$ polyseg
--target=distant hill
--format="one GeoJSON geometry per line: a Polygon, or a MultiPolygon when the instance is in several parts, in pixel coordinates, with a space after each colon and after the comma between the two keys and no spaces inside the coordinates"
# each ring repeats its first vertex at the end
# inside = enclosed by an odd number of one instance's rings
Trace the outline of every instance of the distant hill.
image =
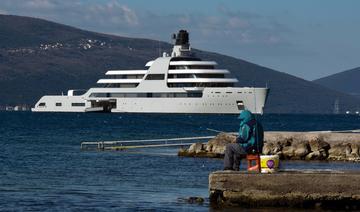
{"type": "Polygon", "coordinates": [[[314,82],[324,86],[332,89],[335,90],[353,95],[359,98],[360,98],[360,67],[358,67],[353,69],[345,71],[325,77],[312,81],[314,82]]]}
{"type": "MultiPolygon", "coordinates": [[[[42,96],[46,94],[59,94],[73,88],[90,88],[102,77],[107,69],[122,69],[143,68],[146,62],[157,57],[159,45],[163,51],[170,51],[171,45],[167,43],[146,39],[129,38],[86,31],[68,26],[34,18],[6,15],[0,15],[0,105],[25,103],[33,104],[42,96]]],[[[340,110],[355,109],[360,105],[360,100],[351,96],[293,76],[264,67],[239,59],[215,53],[195,50],[196,54],[203,59],[215,60],[219,63],[219,67],[229,69],[239,80],[238,86],[269,86],[271,90],[265,111],[273,113],[332,113],[335,100],[339,98],[340,110]]]]}

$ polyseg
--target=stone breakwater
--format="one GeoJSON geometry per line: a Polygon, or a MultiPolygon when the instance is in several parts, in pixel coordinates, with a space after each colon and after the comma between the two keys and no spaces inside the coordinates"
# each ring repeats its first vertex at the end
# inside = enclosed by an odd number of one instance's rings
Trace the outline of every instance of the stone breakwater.
{"type": "MultiPolygon", "coordinates": [[[[265,132],[263,152],[264,155],[279,155],[280,159],[297,160],[329,160],[352,161],[360,162],[360,133],[344,133],[322,132],[265,132]]],[[[206,143],[196,143],[192,145],[187,149],[181,149],[178,153],[179,156],[197,157],[209,157],[220,158],[224,156],[224,153],[226,144],[236,142],[236,135],[229,133],[221,133],[206,143]]]]}

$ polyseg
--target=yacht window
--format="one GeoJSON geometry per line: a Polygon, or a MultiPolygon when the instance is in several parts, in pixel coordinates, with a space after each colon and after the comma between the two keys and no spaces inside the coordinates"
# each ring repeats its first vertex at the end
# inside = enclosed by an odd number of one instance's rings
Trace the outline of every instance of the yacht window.
{"type": "Polygon", "coordinates": [[[85,103],[72,103],[72,106],[75,107],[84,107],[85,105],[85,103]]]}
{"type": "Polygon", "coordinates": [[[175,57],[170,60],[172,61],[201,61],[201,59],[200,58],[192,57],[175,57]]]}
{"type": "Polygon", "coordinates": [[[138,97],[136,93],[127,93],[126,92],[125,97],[131,97],[129,98],[134,97],[132,98],[138,97]]]}
{"type": "Polygon", "coordinates": [[[124,84],[117,84],[117,87],[126,88],[133,88],[138,86],[138,83],[132,83],[126,84],[128,83],[124,84]]]}
{"type": "Polygon", "coordinates": [[[178,98],[195,97],[200,98],[204,95],[203,94],[202,92],[195,92],[191,93],[93,93],[89,96],[92,97],[103,97],[107,95],[110,97],[125,98],[178,98]]]}
{"type": "Polygon", "coordinates": [[[214,66],[212,65],[190,65],[189,68],[192,69],[214,69],[214,66]]]}
{"type": "Polygon", "coordinates": [[[91,93],[90,97],[98,97],[99,98],[108,96],[107,95],[107,93],[91,93]]]}
{"type": "Polygon", "coordinates": [[[168,87],[233,87],[233,83],[167,83],[168,87]]]}
{"type": "Polygon", "coordinates": [[[46,106],[46,103],[42,102],[38,104],[40,105],[38,106],[42,107],[46,106]]]}
{"type": "Polygon", "coordinates": [[[187,93],[175,93],[174,96],[177,97],[188,97],[187,93]]]}
{"type": "Polygon", "coordinates": [[[127,75],[111,75],[110,78],[113,79],[142,79],[144,75],[145,74],[136,74],[132,75],[134,74],[131,74],[127,75]]]}
{"type": "Polygon", "coordinates": [[[212,65],[171,65],[170,64],[169,69],[173,70],[174,69],[214,69],[214,66],[212,65]]]}
{"type": "Polygon", "coordinates": [[[147,74],[146,80],[164,80],[165,77],[164,74],[149,74],[148,76],[147,74]]]}
{"type": "MultiPolygon", "coordinates": [[[[111,93],[111,95],[109,96],[114,97],[125,97],[125,94],[123,93],[111,93]]],[[[100,97],[101,93],[97,93],[96,95],[95,93],[93,97],[100,97]]]]}
{"type": "Polygon", "coordinates": [[[202,97],[202,93],[188,93],[188,97],[202,97]]]}
{"type": "Polygon", "coordinates": [[[139,83],[108,83],[106,84],[99,84],[98,88],[99,87],[112,88],[117,88],[121,87],[126,88],[132,88],[137,87],[139,83]]]}
{"type": "Polygon", "coordinates": [[[243,101],[236,101],[238,109],[239,110],[244,110],[245,108],[243,101]]]}
{"type": "Polygon", "coordinates": [[[170,74],[169,73],[168,78],[225,78],[224,74],[170,74]]]}
{"type": "Polygon", "coordinates": [[[54,104],[57,106],[62,106],[62,103],[58,103],[54,104]]]}

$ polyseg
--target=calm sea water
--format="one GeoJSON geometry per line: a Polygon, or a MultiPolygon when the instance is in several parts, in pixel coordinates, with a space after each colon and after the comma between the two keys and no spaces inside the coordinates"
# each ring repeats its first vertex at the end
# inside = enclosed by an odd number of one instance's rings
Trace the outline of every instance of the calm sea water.
{"type": "MultiPolygon", "coordinates": [[[[163,138],[216,135],[213,131],[206,130],[208,128],[223,131],[237,131],[238,123],[236,116],[226,115],[186,115],[124,114],[33,113],[27,112],[0,112],[0,211],[22,210],[37,211],[91,210],[97,211],[155,210],[160,211],[205,211],[212,210],[207,201],[203,204],[188,204],[181,199],[193,196],[208,197],[208,176],[210,172],[222,169],[222,160],[218,159],[181,158],[176,156],[178,148],[156,148],[114,152],[80,151],[80,142],[85,141],[163,138]]],[[[261,118],[266,130],[306,131],[325,130],[344,130],[360,128],[360,116],[330,115],[265,115],[261,118]]],[[[360,170],[360,165],[355,163],[327,162],[283,162],[282,167],[287,168],[307,168],[349,170],[360,170]]]]}

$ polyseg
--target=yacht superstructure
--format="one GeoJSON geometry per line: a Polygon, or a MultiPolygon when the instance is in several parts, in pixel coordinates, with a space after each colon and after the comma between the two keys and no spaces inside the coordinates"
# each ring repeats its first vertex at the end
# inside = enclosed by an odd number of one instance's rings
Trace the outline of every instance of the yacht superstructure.
{"type": "Polygon", "coordinates": [[[227,77],[230,73],[228,70],[215,68],[217,63],[213,61],[204,61],[192,55],[189,41],[189,37],[187,31],[181,29],[178,34],[174,35],[175,43],[171,55],[164,53],[163,56],[147,63],[144,70],[110,70],[106,72],[105,78],[97,81],[98,87],[91,88],[81,95],[76,95],[77,90],[69,90],[67,95],[55,96],[43,96],[36,104],[32,111],[37,112],[93,112],[97,111],[131,113],[206,113],[229,114],[238,114],[242,109],[247,109],[255,113],[262,113],[267,97],[269,88],[247,87],[233,87],[239,81],[235,78],[227,77]]]}

